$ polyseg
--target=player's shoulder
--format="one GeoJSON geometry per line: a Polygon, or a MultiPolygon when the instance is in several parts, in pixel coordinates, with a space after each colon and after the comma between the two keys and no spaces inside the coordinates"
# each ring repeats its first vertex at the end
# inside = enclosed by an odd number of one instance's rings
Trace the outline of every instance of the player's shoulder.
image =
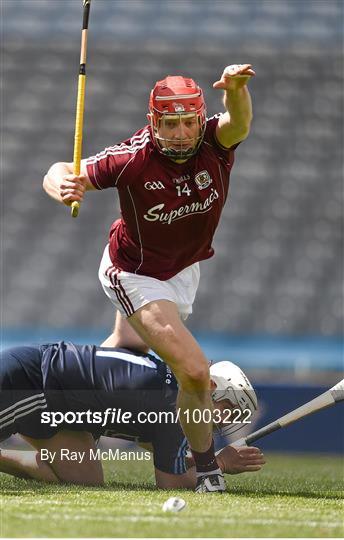
{"type": "Polygon", "coordinates": [[[129,361],[131,359],[136,360],[140,359],[144,359],[149,360],[155,364],[160,361],[158,358],[148,353],[144,353],[134,349],[121,347],[109,347],[95,346],[95,352],[97,356],[103,356],[116,357],[126,359],[129,361]]]}
{"type": "Polygon", "coordinates": [[[214,115],[206,118],[206,125],[203,140],[203,145],[205,145],[209,147],[212,146],[216,148],[217,149],[216,129],[220,118],[222,113],[218,113],[214,115]]]}
{"type": "Polygon", "coordinates": [[[107,148],[107,152],[115,156],[120,156],[126,154],[132,157],[136,155],[144,155],[152,149],[153,143],[151,133],[149,126],[145,126],[137,131],[129,138],[111,147],[107,148]]]}
{"type": "Polygon", "coordinates": [[[214,134],[220,118],[222,114],[220,113],[216,113],[215,115],[206,118],[206,125],[205,134],[204,138],[207,140],[212,138],[214,134]]]}
{"type": "Polygon", "coordinates": [[[230,148],[225,147],[221,145],[217,138],[216,129],[218,125],[219,120],[223,115],[223,113],[217,113],[210,117],[206,119],[206,127],[203,142],[206,147],[213,150],[218,156],[227,160],[232,151],[234,151],[240,143],[235,144],[230,148]]]}
{"type": "Polygon", "coordinates": [[[123,366],[123,361],[126,365],[131,364],[132,366],[130,373],[134,378],[134,373],[140,374],[148,368],[148,372],[156,373],[159,367],[162,362],[156,357],[150,354],[141,352],[133,349],[116,347],[94,347],[93,355],[98,358],[96,359],[102,361],[106,359],[111,362],[112,359],[111,367],[116,370],[116,366],[123,366]]]}
{"type": "Polygon", "coordinates": [[[147,125],[137,131],[131,136],[123,141],[107,147],[102,151],[95,155],[88,158],[87,161],[87,165],[90,165],[101,162],[104,160],[113,161],[117,163],[127,163],[137,156],[145,158],[144,157],[152,151],[154,146],[152,139],[150,127],[147,125]]]}
{"type": "Polygon", "coordinates": [[[208,127],[208,129],[212,127],[217,125],[220,118],[221,118],[222,114],[220,112],[206,118],[206,130],[208,127]]]}
{"type": "Polygon", "coordinates": [[[65,340],[67,341],[60,341],[53,343],[44,344],[40,346],[40,350],[42,357],[42,369],[47,370],[53,369],[61,372],[73,366],[88,366],[93,361],[95,356],[96,346],[94,345],[78,344],[74,342],[65,340]]]}
{"type": "Polygon", "coordinates": [[[103,357],[101,356],[111,357],[118,360],[122,360],[144,368],[154,369],[155,375],[160,382],[159,386],[168,388],[175,391],[178,388],[177,381],[169,366],[156,355],[149,353],[144,353],[133,349],[123,348],[110,348],[96,347],[95,352],[96,356],[103,357]]]}

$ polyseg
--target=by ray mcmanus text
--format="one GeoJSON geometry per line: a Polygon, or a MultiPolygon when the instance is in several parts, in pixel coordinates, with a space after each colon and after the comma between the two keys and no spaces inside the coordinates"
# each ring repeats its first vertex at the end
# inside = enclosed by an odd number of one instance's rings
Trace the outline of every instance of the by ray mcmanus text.
{"type": "Polygon", "coordinates": [[[89,449],[86,451],[72,451],[66,448],[62,448],[57,451],[50,451],[47,449],[42,448],[40,451],[40,456],[41,460],[51,464],[56,460],[73,462],[77,464],[81,464],[86,460],[92,461],[97,460],[97,461],[102,460],[109,461],[113,460],[122,461],[149,461],[151,457],[151,453],[148,451],[128,451],[117,449],[109,449],[103,450],[99,449],[89,449]]]}

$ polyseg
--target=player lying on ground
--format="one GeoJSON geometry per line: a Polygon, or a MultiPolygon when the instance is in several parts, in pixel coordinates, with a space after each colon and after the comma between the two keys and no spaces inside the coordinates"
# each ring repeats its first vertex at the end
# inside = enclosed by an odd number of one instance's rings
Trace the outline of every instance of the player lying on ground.
{"type": "MultiPolygon", "coordinates": [[[[105,436],[134,441],[153,452],[157,488],[165,489],[182,488],[196,488],[196,472],[191,459],[186,459],[187,443],[179,423],[171,420],[171,416],[176,414],[177,382],[168,366],[152,355],[145,355],[126,349],[112,349],[89,345],[81,346],[65,342],[53,344],[15,347],[0,352],[0,440],[4,440],[14,434],[20,434],[36,451],[1,450],[0,461],[0,471],[16,476],[51,482],[63,482],[92,485],[101,485],[103,481],[102,465],[99,459],[91,459],[96,453],[96,441],[101,436],[105,436]],[[90,422],[95,418],[79,418],[83,423],[59,423],[64,413],[89,412],[101,412],[101,423],[90,422]],[[138,421],[140,413],[158,413],[162,411],[169,412],[169,421],[147,423],[138,421]],[[61,454],[61,449],[84,453],[80,463],[66,459],[61,454]],[[124,422],[124,416],[112,418],[105,412],[110,409],[132,414],[129,422],[124,422]],[[49,423],[42,422],[42,413],[60,412],[59,417],[49,423]],[[50,463],[41,459],[43,449],[52,453],[50,463]]],[[[220,362],[209,367],[212,380],[211,394],[215,409],[219,411],[213,419],[225,435],[241,428],[243,424],[225,423],[222,416],[235,408],[246,417],[255,412],[257,403],[254,390],[241,370],[230,362],[220,362]]],[[[224,473],[233,474],[259,470],[265,462],[260,449],[244,447],[239,450],[227,445],[217,457],[219,466],[224,473]]],[[[211,475],[209,480],[211,492],[211,475]]]]}
{"type": "MultiPolygon", "coordinates": [[[[112,146],[82,162],[80,176],[73,175],[73,163],[55,163],[46,174],[43,187],[51,197],[67,205],[75,201],[82,202],[85,191],[113,188],[118,190],[122,216],[111,226],[109,246],[104,251],[99,274],[105,292],[119,312],[112,337],[107,346],[132,348],[144,351],[152,349],[169,365],[178,380],[179,388],[178,405],[182,410],[211,409],[209,390],[210,383],[208,362],[198,344],[182,322],[191,312],[199,281],[199,261],[210,258],[214,253],[212,242],[228,194],[230,173],[234,162],[235,149],[248,135],[253,114],[247,83],[255,73],[250,64],[228,66],[213,87],[224,91],[225,112],[208,119],[202,89],[191,79],[180,76],[169,76],[157,82],[150,95],[148,120],[150,124],[122,143],[112,146]]],[[[206,491],[207,475],[218,474],[218,492],[225,489],[224,480],[215,460],[211,426],[204,422],[197,423],[181,418],[181,423],[191,448],[199,475],[197,490],[206,491]]]]}

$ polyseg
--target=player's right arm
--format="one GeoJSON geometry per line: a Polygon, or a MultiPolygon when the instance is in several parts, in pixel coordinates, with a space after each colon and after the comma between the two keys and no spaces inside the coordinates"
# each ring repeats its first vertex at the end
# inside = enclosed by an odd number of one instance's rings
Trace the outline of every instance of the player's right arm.
{"type": "Polygon", "coordinates": [[[263,454],[259,448],[255,447],[236,447],[229,445],[222,449],[219,453],[216,453],[217,462],[223,472],[229,474],[239,474],[245,472],[254,472],[259,471],[266,462],[263,454]]]}
{"type": "MultiPolygon", "coordinates": [[[[255,447],[235,447],[229,444],[220,451],[216,453],[217,462],[223,473],[234,475],[245,472],[252,472],[259,471],[266,462],[263,454],[259,448],[255,447]]],[[[194,462],[193,458],[188,456],[186,459],[186,464],[189,470],[194,466],[194,462]]]]}
{"type": "Polygon", "coordinates": [[[73,163],[62,162],[56,163],[51,166],[44,178],[43,187],[48,195],[55,200],[68,206],[70,206],[73,201],[82,202],[85,192],[96,189],[92,183],[87,173],[86,160],[81,161],[80,175],[76,176],[73,172],[73,163]]]}
{"type": "Polygon", "coordinates": [[[59,202],[69,206],[75,201],[82,202],[86,191],[113,188],[122,188],[134,181],[142,167],[149,152],[150,135],[148,129],[144,128],[136,133],[132,138],[114,146],[109,147],[95,155],[81,161],[80,175],[76,176],[73,171],[73,163],[62,162],[56,163],[50,168],[44,178],[43,187],[50,197],[59,202]]]}

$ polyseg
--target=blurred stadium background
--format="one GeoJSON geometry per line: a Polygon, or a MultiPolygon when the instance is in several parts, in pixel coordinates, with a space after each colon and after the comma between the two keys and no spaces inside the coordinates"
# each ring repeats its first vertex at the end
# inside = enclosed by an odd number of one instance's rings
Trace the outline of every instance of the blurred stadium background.
{"type": "MultiPolygon", "coordinates": [[[[254,105],[254,124],[249,139],[239,147],[231,179],[231,192],[215,242],[216,258],[201,264],[202,279],[193,315],[188,323],[211,359],[232,359],[248,371],[258,385],[265,421],[307,400],[340,379],[343,366],[343,295],[342,291],[343,263],[342,151],[343,147],[343,3],[339,0],[204,0],[200,2],[189,0],[94,0],[91,8],[83,156],[88,156],[127,137],[145,124],[149,91],[156,80],[178,72],[196,79],[205,91],[209,116],[221,110],[221,94],[211,88],[227,64],[251,62],[258,76],[249,83],[254,105]]],[[[66,207],[57,205],[42,192],[42,178],[49,166],[56,161],[72,161],[74,118],[82,10],[81,0],[2,0],[2,114],[1,301],[2,346],[25,341],[41,341],[68,338],[81,342],[101,342],[111,330],[114,313],[97,280],[97,269],[111,223],[119,213],[116,192],[109,190],[87,196],[77,220],[72,220],[66,207]]],[[[324,450],[339,450],[343,443],[343,430],[338,427],[339,413],[330,410],[307,420],[309,429],[291,427],[287,438],[275,437],[275,445],[285,448],[298,438],[298,449],[319,449],[319,439],[327,440],[324,450]]]]}

